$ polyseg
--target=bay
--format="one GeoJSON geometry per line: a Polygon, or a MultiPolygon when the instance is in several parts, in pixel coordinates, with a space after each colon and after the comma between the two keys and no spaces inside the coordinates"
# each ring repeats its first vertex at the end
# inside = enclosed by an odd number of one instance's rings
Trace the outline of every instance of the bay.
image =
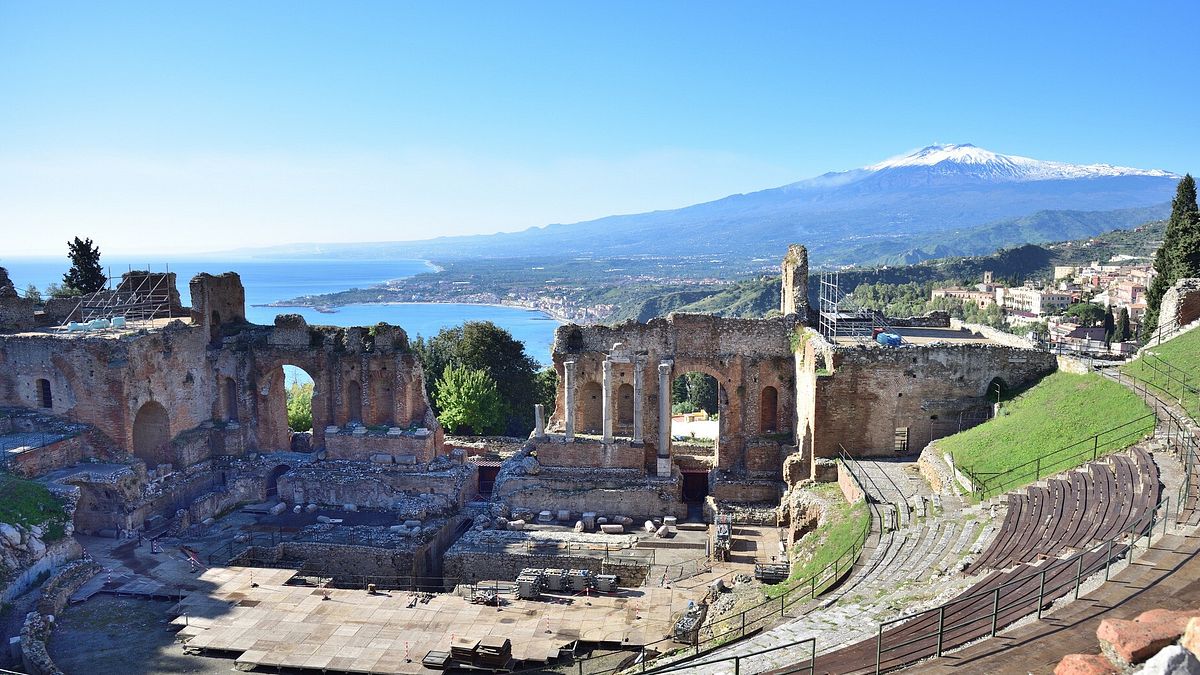
{"type": "MultiPolygon", "coordinates": [[[[420,336],[430,337],[442,329],[477,320],[490,321],[507,330],[518,340],[524,343],[528,354],[543,365],[549,365],[554,330],[560,323],[540,311],[504,306],[440,303],[363,304],[339,307],[332,314],[308,308],[264,307],[260,305],[302,296],[334,292],[354,288],[363,288],[435,270],[427,261],[398,259],[384,260],[242,260],[192,259],[158,263],[114,256],[101,259],[115,281],[130,268],[175,272],[184,304],[189,304],[188,281],[197,273],[238,272],[245,288],[248,320],[260,324],[272,324],[277,313],[302,314],[311,325],[368,326],[383,322],[402,327],[412,340],[420,336]]],[[[0,259],[0,265],[7,268],[11,279],[20,293],[31,283],[44,291],[48,284],[61,282],[68,265],[64,260],[53,258],[13,258],[0,259]]]]}

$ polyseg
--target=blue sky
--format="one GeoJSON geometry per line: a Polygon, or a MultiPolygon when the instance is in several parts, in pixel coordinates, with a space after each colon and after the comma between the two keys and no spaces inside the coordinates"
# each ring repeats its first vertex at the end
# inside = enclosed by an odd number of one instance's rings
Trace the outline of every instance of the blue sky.
{"type": "Polygon", "coordinates": [[[887,3],[516,2],[352,3],[268,2],[0,2],[0,225],[9,254],[59,253],[68,236],[89,235],[112,252],[182,252],[296,241],[402,240],[457,233],[481,233],[684,205],[868,164],[933,142],[971,142],[999,152],[1065,161],[1193,171],[1200,152],[1196,74],[1200,3],[891,2],[887,3]]]}

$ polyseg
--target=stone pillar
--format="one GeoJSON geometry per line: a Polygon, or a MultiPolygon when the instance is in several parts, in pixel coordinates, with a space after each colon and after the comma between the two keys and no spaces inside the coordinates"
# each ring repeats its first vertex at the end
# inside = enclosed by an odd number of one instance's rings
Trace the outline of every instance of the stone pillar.
{"type": "Polygon", "coordinates": [[[638,358],[634,360],[633,389],[633,443],[640,446],[643,442],[643,398],[644,394],[643,375],[643,370],[645,363],[644,359],[638,358]]]}
{"type": "Polygon", "coordinates": [[[564,362],[564,381],[565,431],[564,435],[567,442],[573,442],[574,438],[575,424],[575,372],[576,362],[572,360],[564,362]]]}
{"type": "Polygon", "coordinates": [[[612,387],[612,361],[606,358],[603,363],[602,374],[602,442],[608,444],[613,442],[613,429],[612,402],[613,398],[612,387]]]}
{"type": "Polygon", "coordinates": [[[541,438],[545,437],[544,424],[544,405],[539,403],[534,405],[535,423],[534,438],[541,438]]]}
{"type": "Polygon", "coordinates": [[[657,476],[662,477],[670,476],[671,409],[671,391],[673,362],[666,361],[658,364],[659,386],[659,420],[657,458],[657,476]]]}

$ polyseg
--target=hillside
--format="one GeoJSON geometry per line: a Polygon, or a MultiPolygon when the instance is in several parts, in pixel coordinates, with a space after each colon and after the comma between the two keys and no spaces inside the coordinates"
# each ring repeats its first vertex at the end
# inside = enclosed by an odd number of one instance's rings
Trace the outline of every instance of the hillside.
{"type": "Polygon", "coordinates": [[[575,224],[555,224],[509,233],[397,243],[298,245],[239,253],[265,256],[354,258],[399,255],[434,259],[441,263],[458,260],[527,257],[533,252],[551,251],[564,258],[581,257],[716,256],[750,274],[757,258],[774,257],[791,242],[805,242],[813,264],[871,264],[984,253],[997,247],[1091,235],[1164,216],[1179,176],[1164,171],[1046,161],[992,152],[965,144],[933,146],[863,168],[829,173],[787,185],[674,209],[607,217],[575,224]]]}

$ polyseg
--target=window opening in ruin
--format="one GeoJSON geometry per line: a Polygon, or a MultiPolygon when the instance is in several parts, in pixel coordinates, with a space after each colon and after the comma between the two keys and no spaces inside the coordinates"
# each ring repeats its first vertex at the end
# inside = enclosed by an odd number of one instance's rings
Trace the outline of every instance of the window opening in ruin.
{"type": "Polygon", "coordinates": [[[349,421],[354,422],[362,422],[362,391],[359,382],[355,380],[351,380],[346,387],[347,416],[349,421]]]}
{"type": "Polygon", "coordinates": [[[38,397],[41,408],[53,408],[53,400],[50,382],[48,379],[38,379],[37,381],[38,397]]]}
{"type": "Polygon", "coordinates": [[[279,465],[274,468],[269,475],[266,486],[266,495],[267,499],[278,498],[278,481],[290,468],[286,465],[279,465]]]}
{"type": "Polygon", "coordinates": [[[284,409],[286,428],[295,433],[310,432],[313,427],[313,399],[316,394],[314,380],[305,370],[297,366],[288,364],[282,366],[281,371],[276,371],[277,375],[281,372],[283,379],[284,409]]]}
{"type": "Polygon", "coordinates": [[[210,340],[215,341],[219,336],[220,331],[221,319],[219,312],[215,310],[213,310],[210,317],[210,340]]]}
{"type": "Polygon", "coordinates": [[[230,377],[224,377],[222,386],[223,412],[225,421],[236,421],[238,418],[238,411],[237,388],[236,381],[230,377]]]}
{"type": "Polygon", "coordinates": [[[770,434],[778,431],[778,392],[776,388],[772,386],[763,387],[760,397],[760,434],[770,434]]]}
{"type": "Polygon", "coordinates": [[[580,420],[580,432],[588,434],[603,434],[602,424],[603,410],[603,389],[600,382],[590,381],[583,385],[579,399],[578,419],[580,420]]]}
{"type": "Polygon", "coordinates": [[[632,429],[634,417],[634,390],[632,384],[628,383],[624,383],[619,386],[617,390],[617,423],[620,428],[619,435],[632,435],[632,429]]]}
{"type": "Polygon", "coordinates": [[[683,500],[688,503],[702,503],[708,495],[709,471],[682,471],[683,485],[683,500]]]}
{"type": "Polygon", "coordinates": [[[170,462],[169,444],[170,440],[169,418],[166,409],[157,401],[149,401],[141,406],[135,416],[133,427],[133,454],[147,463],[150,468],[170,462]]]}
{"type": "Polygon", "coordinates": [[[567,340],[567,350],[573,352],[581,351],[583,347],[583,339],[581,329],[575,328],[568,333],[567,340]]]}
{"type": "Polygon", "coordinates": [[[671,393],[672,411],[671,433],[674,441],[715,446],[720,434],[720,424],[719,415],[724,393],[716,378],[703,372],[691,371],[678,376],[673,380],[671,393]]]}

